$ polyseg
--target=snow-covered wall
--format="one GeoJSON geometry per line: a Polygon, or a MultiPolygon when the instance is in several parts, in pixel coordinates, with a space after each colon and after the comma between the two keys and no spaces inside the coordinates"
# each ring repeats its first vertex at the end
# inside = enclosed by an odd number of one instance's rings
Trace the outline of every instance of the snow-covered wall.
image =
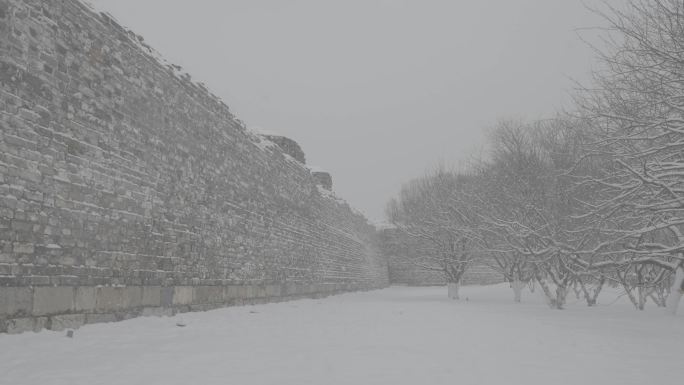
{"type": "Polygon", "coordinates": [[[308,169],[271,142],[247,130],[219,99],[156,56],[139,37],[76,0],[0,0],[0,331],[11,332],[44,328],[61,329],[86,323],[119,320],[138,315],[207,309],[237,303],[268,301],[382,287],[388,284],[387,263],[379,251],[375,228],[343,202],[321,192],[308,169]]]}

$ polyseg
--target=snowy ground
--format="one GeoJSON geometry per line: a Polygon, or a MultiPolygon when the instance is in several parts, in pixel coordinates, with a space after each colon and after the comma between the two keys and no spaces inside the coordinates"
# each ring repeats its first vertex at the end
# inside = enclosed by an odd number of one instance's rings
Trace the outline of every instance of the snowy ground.
{"type": "Polygon", "coordinates": [[[0,337],[0,384],[31,384],[72,385],[89,384],[239,385],[418,384],[504,384],[508,385],[563,384],[680,384],[684,375],[684,316],[671,317],[654,308],[638,313],[623,301],[610,304],[614,297],[606,295],[598,308],[588,309],[578,302],[561,311],[548,309],[536,295],[528,293],[522,304],[511,303],[512,292],[504,285],[490,287],[465,287],[461,292],[469,301],[447,301],[445,288],[392,288],[373,292],[349,294],[325,299],[222,309],[210,312],[185,314],[172,318],[141,318],[121,323],[91,325],[76,331],[74,339],[65,338],[64,333],[47,332],[0,337]],[[175,325],[180,318],[188,325],[184,329],[175,325]]]}

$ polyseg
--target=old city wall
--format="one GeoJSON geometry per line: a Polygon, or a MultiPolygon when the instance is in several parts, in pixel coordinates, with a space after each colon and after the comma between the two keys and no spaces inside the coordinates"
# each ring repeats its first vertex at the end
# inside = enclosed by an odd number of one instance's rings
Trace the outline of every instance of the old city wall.
{"type": "Polygon", "coordinates": [[[157,59],[141,38],[76,0],[0,0],[0,332],[72,328],[88,323],[120,320],[140,315],[169,314],[178,311],[203,310],[234,304],[283,300],[382,287],[388,285],[388,265],[379,250],[375,229],[362,217],[318,186],[308,169],[271,142],[246,130],[222,102],[174,68],[157,59]]]}

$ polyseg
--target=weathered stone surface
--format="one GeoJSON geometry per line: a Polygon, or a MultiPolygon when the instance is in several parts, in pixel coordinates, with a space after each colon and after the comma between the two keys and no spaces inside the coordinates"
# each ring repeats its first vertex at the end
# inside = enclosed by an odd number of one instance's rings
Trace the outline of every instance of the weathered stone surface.
{"type": "Polygon", "coordinates": [[[255,291],[253,286],[249,285],[243,285],[238,288],[238,294],[239,298],[246,299],[254,298],[255,296],[255,291]]]}
{"type": "Polygon", "coordinates": [[[183,286],[181,287],[175,287],[173,295],[173,305],[188,305],[193,303],[193,294],[194,288],[189,286],[183,286]]]}
{"type": "Polygon", "coordinates": [[[162,287],[160,290],[160,298],[161,306],[164,307],[169,307],[173,306],[173,301],[174,291],[175,291],[173,287],[162,287]]]}
{"type": "Polygon", "coordinates": [[[143,306],[143,288],[138,286],[133,286],[131,287],[127,287],[123,288],[124,293],[123,294],[123,298],[124,300],[123,305],[123,309],[138,308],[143,306]]]}
{"type": "Polygon", "coordinates": [[[34,320],[34,326],[33,331],[35,332],[39,332],[44,329],[47,329],[49,325],[49,317],[35,317],[34,320]]]}
{"type": "Polygon", "coordinates": [[[224,287],[224,299],[229,300],[231,300],[240,298],[240,286],[232,285],[224,287]]]}
{"type": "Polygon", "coordinates": [[[279,146],[283,152],[303,164],[307,163],[306,162],[305,155],[303,151],[297,142],[291,139],[284,136],[278,135],[272,135],[266,134],[262,136],[279,146]]]}
{"type": "Polygon", "coordinates": [[[32,312],[32,308],[33,292],[31,288],[27,287],[0,287],[0,317],[5,316],[22,316],[20,315],[29,316],[32,312]]]}
{"type": "Polygon", "coordinates": [[[267,285],[265,288],[266,293],[265,293],[267,297],[277,297],[281,296],[281,293],[282,289],[281,285],[267,285]]]}
{"type": "Polygon", "coordinates": [[[219,286],[202,286],[194,288],[193,297],[192,303],[197,304],[204,304],[221,303],[224,301],[223,292],[223,287],[219,286]]]}
{"type": "Polygon", "coordinates": [[[331,174],[327,172],[323,171],[312,171],[312,174],[318,185],[329,191],[332,191],[333,183],[331,174]]]}
{"type": "Polygon", "coordinates": [[[70,314],[66,315],[61,315],[51,316],[49,320],[49,325],[50,330],[57,331],[62,331],[68,329],[76,329],[82,327],[86,322],[86,316],[83,314],[70,314]]]}
{"type": "Polygon", "coordinates": [[[106,312],[114,310],[122,309],[124,307],[123,288],[119,287],[101,287],[97,288],[96,301],[96,308],[95,308],[97,312],[106,312]]]}
{"type": "Polygon", "coordinates": [[[159,317],[167,316],[171,316],[175,315],[173,309],[157,307],[152,307],[148,308],[144,308],[142,312],[142,316],[154,316],[159,317]]]}
{"type": "Polygon", "coordinates": [[[101,314],[97,313],[99,314],[87,314],[85,320],[86,325],[87,324],[117,322],[119,319],[116,315],[116,314],[111,313],[101,314]]]}
{"type": "Polygon", "coordinates": [[[161,306],[161,287],[156,286],[154,287],[143,287],[142,292],[142,306],[153,307],[157,307],[161,306]]]}
{"type": "Polygon", "coordinates": [[[103,312],[116,310],[120,310],[139,307],[143,306],[143,288],[135,286],[137,287],[100,287],[97,291],[96,305],[95,309],[99,312],[103,312]]]}
{"type": "Polygon", "coordinates": [[[255,297],[259,298],[263,298],[267,297],[266,285],[259,285],[255,287],[255,297]]]}
{"type": "Polygon", "coordinates": [[[96,307],[97,292],[97,288],[93,287],[80,287],[76,288],[74,304],[74,310],[78,312],[88,312],[93,311],[96,307]]]}
{"type": "Polygon", "coordinates": [[[75,291],[73,287],[35,287],[33,295],[33,309],[32,314],[38,316],[65,313],[71,312],[74,307],[74,303],[75,291]]]}
{"type": "Polygon", "coordinates": [[[17,334],[29,331],[35,331],[35,326],[36,320],[33,318],[16,318],[14,319],[10,319],[6,321],[6,333],[11,334],[17,334]]]}

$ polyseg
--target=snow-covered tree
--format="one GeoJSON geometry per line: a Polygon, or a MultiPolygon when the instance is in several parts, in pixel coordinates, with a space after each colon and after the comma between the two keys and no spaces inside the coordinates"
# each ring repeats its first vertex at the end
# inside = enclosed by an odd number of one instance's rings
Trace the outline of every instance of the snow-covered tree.
{"type": "Polygon", "coordinates": [[[670,311],[675,313],[681,296],[684,275],[684,3],[678,0],[632,0],[623,8],[610,8],[604,15],[611,25],[608,47],[600,52],[602,68],[596,72],[594,85],[578,98],[578,104],[592,123],[594,142],[588,149],[588,154],[610,164],[593,175],[586,175],[584,183],[592,186],[596,192],[594,201],[586,202],[586,207],[600,227],[604,241],[591,251],[608,260],[597,266],[612,266],[623,286],[638,288],[636,296],[628,292],[638,308],[642,308],[647,297],[673,275],[669,304],[670,311]]]}
{"type": "Polygon", "coordinates": [[[448,284],[448,296],[453,299],[458,299],[461,279],[476,256],[474,245],[469,223],[473,219],[466,204],[458,198],[458,192],[467,189],[471,183],[471,177],[450,172],[441,168],[404,186],[398,198],[389,202],[387,209],[387,215],[391,223],[408,236],[417,238],[423,247],[415,255],[411,256],[411,262],[420,268],[442,272],[448,284]]]}

